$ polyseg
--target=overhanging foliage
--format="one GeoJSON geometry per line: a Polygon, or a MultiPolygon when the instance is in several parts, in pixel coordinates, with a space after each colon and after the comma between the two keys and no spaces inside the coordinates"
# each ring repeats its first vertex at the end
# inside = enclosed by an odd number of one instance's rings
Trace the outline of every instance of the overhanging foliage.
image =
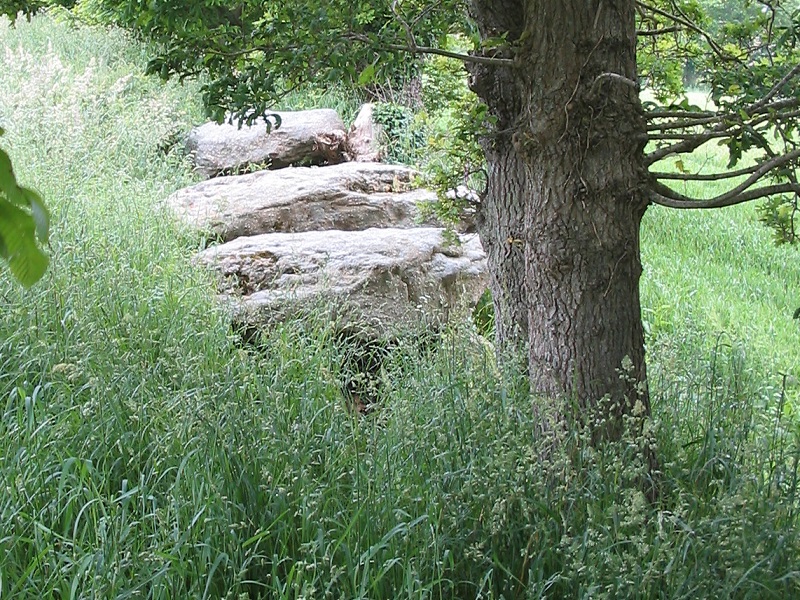
{"type": "MultiPolygon", "coordinates": [[[[800,12],[797,1],[765,0],[651,0],[637,2],[640,81],[627,81],[613,73],[605,73],[593,83],[599,95],[607,85],[630,85],[652,89],[658,102],[645,103],[650,151],[646,162],[652,166],[649,191],[651,202],[677,208],[714,208],[767,197],[792,224],[798,207],[797,167],[800,156],[796,126],[800,110],[800,47],[800,12]],[[710,142],[728,147],[730,161],[726,173],[685,173],[681,157],[710,142]],[[698,198],[681,192],[682,181],[731,181],[726,191],[712,198],[698,198]],[[687,101],[669,102],[681,97],[688,81],[711,89],[710,107],[694,106],[687,101]],[[663,168],[665,159],[671,160],[678,173],[663,168]]],[[[439,2],[387,0],[332,1],[222,2],[215,0],[152,3],[139,0],[86,0],[82,8],[143,34],[159,43],[161,50],[148,67],[163,77],[208,75],[204,99],[212,116],[220,120],[231,112],[236,119],[249,120],[265,113],[287,92],[305,84],[341,80],[362,85],[401,67],[415,54],[440,54],[468,62],[514,64],[515,49],[526,43],[524,39],[512,40],[502,31],[482,40],[469,16],[469,3],[462,0],[439,2]],[[447,34],[460,33],[471,45],[470,52],[462,54],[446,50],[447,34]]]]}
{"type": "MultiPolygon", "coordinates": [[[[6,152],[0,149],[0,256],[7,261],[11,272],[18,281],[27,287],[31,286],[41,278],[47,267],[49,260],[37,243],[37,238],[40,243],[46,243],[49,227],[49,214],[40,197],[34,190],[19,185],[15,176],[10,158],[6,152]]],[[[4,132],[0,128],[0,136],[4,132]]]]}

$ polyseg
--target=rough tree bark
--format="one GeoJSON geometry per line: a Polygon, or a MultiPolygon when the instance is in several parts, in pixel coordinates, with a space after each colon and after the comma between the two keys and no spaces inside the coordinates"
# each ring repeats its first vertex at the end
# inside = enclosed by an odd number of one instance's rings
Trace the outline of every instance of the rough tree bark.
{"type": "MultiPolygon", "coordinates": [[[[639,295],[640,259],[638,230],[648,202],[644,156],[645,124],[638,94],[636,63],[636,32],[633,0],[472,0],[470,10],[485,39],[504,35],[515,48],[514,65],[472,65],[471,86],[497,119],[495,131],[483,141],[488,163],[488,189],[480,211],[479,232],[489,258],[496,315],[498,347],[507,352],[517,352],[522,341],[533,392],[574,401],[586,411],[604,404],[613,417],[634,409],[649,411],[639,295]]],[[[617,435],[619,422],[614,418],[600,435],[617,435]]]]}

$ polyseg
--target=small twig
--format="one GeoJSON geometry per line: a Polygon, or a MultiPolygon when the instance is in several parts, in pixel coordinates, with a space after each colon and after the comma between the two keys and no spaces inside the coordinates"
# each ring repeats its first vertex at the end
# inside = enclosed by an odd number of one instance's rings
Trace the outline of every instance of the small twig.
{"type": "Polygon", "coordinates": [[[627,251],[625,251],[616,262],[612,270],[611,274],[609,278],[608,285],[603,295],[603,298],[606,298],[611,288],[613,281],[614,276],[619,265],[627,255],[627,251]]]}
{"type": "Polygon", "coordinates": [[[412,27],[417,25],[426,15],[439,5],[438,3],[431,3],[422,10],[413,20],[411,24],[412,27]]]}

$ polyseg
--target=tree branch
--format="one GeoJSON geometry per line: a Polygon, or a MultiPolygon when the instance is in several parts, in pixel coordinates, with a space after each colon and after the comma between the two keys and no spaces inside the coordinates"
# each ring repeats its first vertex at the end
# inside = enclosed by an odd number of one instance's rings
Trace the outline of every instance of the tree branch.
{"type": "MultiPolygon", "coordinates": [[[[684,133],[647,135],[649,140],[682,140],[679,142],[656,150],[645,156],[645,165],[649,166],[670,155],[692,152],[710,140],[715,139],[732,137],[741,133],[745,130],[755,133],[754,126],[771,120],[779,121],[783,118],[794,118],[800,116],[800,111],[790,111],[785,113],[769,114],[763,114],[758,118],[748,122],[722,122],[712,129],[702,133],[696,134],[684,133]]],[[[728,118],[732,115],[724,115],[724,118],[728,118]]]]}
{"type": "MultiPolygon", "coordinates": [[[[728,115],[724,114],[715,114],[717,115],[694,118],[686,118],[682,120],[657,123],[648,123],[647,127],[647,131],[664,131],[672,129],[683,129],[718,123],[728,115]]],[[[645,118],[649,118],[648,113],[645,118]]]]}
{"type": "Polygon", "coordinates": [[[468,63],[487,65],[510,67],[514,65],[514,61],[511,59],[462,54],[436,48],[418,46],[414,48],[391,44],[381,46],[381,48],[394,51],[404,51],[413,53],[424,54],[438,55],[468,63]]]}
{"type": "MultiPolygon", "coordinates": [[[[682,118],[682,120],[660,123],[648,123],[647,131],[662,131],[673,129],[690,128],[728,120],[734,122],[742,122],[741,113],[723,112],[703,112],[693,113],[689,111],[652,111],[645,114],[645,119],[672,118],[682,118]]],[[[780,109],[793,108],[800,105],[800,100],[793,98],[789,98],[771,103],[764,104],[760,101],[743,109],[748,116],[763,115],[765,116],[751,124],[757,124],[769,119],[778,120],[782,118],[792,118],[798,116],[796,112],[779,113],[780,109]]]]}
{"type": "Polygon", "coordinates": [[[651,29],[637,30],[637,36],[656,36],[671,33],[682,31],[685,29],[679,26],[672,26],[659,29],[651,29]]]}
{"type": "Polygon", "coordinates": [[[657,178],[664,179],[708,181],[715,181],[750,174],[749,178],[725,194],[738,194],[749,188],[765,175],[770,172],[800,158],[800,149],[796,149],[788,153],[776,156],[766,161],[747,168],[723,173],[703,175],[658,173],[654,172],[650,173],[657,178]]]}
{"type": "Polygon", "coordinates": [[[645,114],[645,117],[649,119],[674,118],[684,118],[688,119],[693,118],[706,118],[718,116],[719,113],[711,111],[698,111],[676,110],[667,110],[658,110],[650,111],[645,114]]]}
{"type": "Polygon", "coordinates": [[[699,200],[678,193],[661,183],[653,181],[650,198],[653,203],[672,208],[681,209],[710,209],[727,207],[778,194],[793,192],[800,195],[800,185],[792,183],[787,183],[755,188],[739,194],[730,195],[729,193],[707,200],[699,200]]]}
{"type": "MultiPolygon", "coordinates": [[[[662,199],[673,203],[673,208],[717,208],[731,205],[787,191],[793,191],[797,193],[800,188],[795,182],[759,188],[749,189],[768,173],[792,162],[800,157],[800,149],[772,158],[751,168],[714,175],[692,176],[687,174],[682,176],[663,177],[664,174],[653,173],[653,189],[662,199]],[[750,176],[737,186],[718,196],[705,200],[685,196],[659,182],[656,178],[704,181],[711,181],[725,179],[750,172],[750,176]],[[781,188],[782,185],[789,187],[781,188]]],[[[657,201],[658,204],[664,204],[664,201],[657,201]]]]}
{"type": "Polygon", "coordinates": [[[739,131],[732,131],[733,125],[729,124],[723,129],[717,129],[703,133],[693,133],[681,132],[657,134],[648,134],[648,140],[653,141],[676,140],[683,140],[690,141],[699,138],[703,138],[703,143],[712,139],[719,138],[725,138],[741,132],[739,131]]]}
{"type": "Polygon", "coordinates": [[[658,179],[667,180],[692,181],[719,181],[731,178],[748,175],[756,171],[761,165],[757,164],[750,167],[741,169],[734,171],[729,171],[718,173],[704,174],[696,173],[679,173],[657,172],[651,171],[650,174],[658,179]]]}
{"type": "MultiPolygon", "coordinates": [[[[425,54],[438,55],[468,63],[511,67],[514,63],[513,59],[462,54],[432,47],[418,46],[408,25],[403,20],[402,25],[409,36],[409,45],[391,44],[378,45],[378,49],[390,51],[408,52],[414,54],[425,54]]],[[[298,50],[300,46],[284,46],[279,48],[260,45],[235,51],[226,51],[210,48],[205,50],[208,54],[228,58],[235,58],[252,54],[256,52],[268,53],[277,51],[298,50]]],[[[352,33],[342,36],[346,39],[372,45],[373,42],[366,36],[352,33]]]]}
{"type": "Polygon", "coordinates": [[[214,48],[209,48],[205,49],[205,52],[210,55],[226,58],[236,58],[249,55],[258,52],[262,52],[266,54],[278,51],[296,51],[302,48],[298,46],[286,46],[278,48],[260,45],[233,51],[228,51],[218,50],[214,48]]]}
{"type": "Polygon", "coordinates": [[[681,25],[693,31],[704,38],[711,48],[714,53],[718,55],[721,59],[728,61],[733,60],[740,61],[734,57],[727,55],[711,35],[702,29],[690,20],[686,18],[671,13],[637,0],[636,4],[643,9],[651,12],[681,25]]]}
{"type": "Polygon", "coordinates": [[[798,63],[780,80],[776,83],[762,99],[756,102],[745,109],[748,113],[762,109],[767,106],[770,101],[780,90],[783,86],[800,73],[800,63],[798,63]]]}
{"type": "MultiPolygon", "coordinates": [[[[418,46],[413,47],[394,44],[382,44],[376,47],[381,50],[407,52],[411,53],[437,55],[462,61],[463,62],[495,66],[512,67],[514,63],[513,59],[462,54],[437,48],[418,46]]],[[[365,36],[358,34],[351,34],[346,38],[363,43],[371,44],[372,42],[365,36]]]]}
{"type": "Polygon", "coordinates": [[[397,0],[393,0],[390,6],[391,10],[395,18],[402,26],[405,32],[408,45],[412,51],[417,48],[416,40],[411,27],[399,13],[397,10],[397,0]]]}
{"type": "Polygon", "coordinates": [[[595,92],[598,85],[604,80],[609,80],[616,81],[633,88],[637,92],[639,92],[639,85],[637,82],[617,73],[609,72],[605,72],[598,75],[594,80],[590,88],[589,95],[593,95],[595,92]]]}

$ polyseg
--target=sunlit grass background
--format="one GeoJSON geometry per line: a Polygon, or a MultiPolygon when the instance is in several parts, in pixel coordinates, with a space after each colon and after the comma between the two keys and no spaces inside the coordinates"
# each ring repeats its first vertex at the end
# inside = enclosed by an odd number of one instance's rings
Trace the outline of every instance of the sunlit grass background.
{"type": "MultiPolygon", "coordinates": [[[[759,378],[785,387],[785,393],[793,402],[797,400],[798,355],[797,346],[800,322],[792,318],[799,302],[800,267],[798,249],[789,245],[775,246],[772,231],[758,222],[757,202],[711,211],[677,210],[652,206],[643,222],[642,245],[645,270],[642,280],[643,315],[653,357],[658,366],[671,364],[676,352],[688,359],[692,353],[707,358],[709,349],[720,345],[736,347],[759,378]]],[[[712,141],[693,154],[667,158],[654,165],[655,170],[674,170],[676,160],[686,172],[709,174],[727,170],[728,149],[712,141]]],[[[672,187],[689,197],[709,198],[723,193],[739,182],[740,178],[716,182],[671,182],[672,187]]],[[[702,92],[689,93],[689,101],[700,107],[708,106],[711,100],[702,92]]]]}
{"type": "MultiPolygon", "coordinates": [[[[52,265],[41,284],[26,292],[0,272],[0,598],[659,598],[791,597],[800,593],[797,481],[800,431],[795,413],[798,324],[790,317],[800,303],[796,247],[775,247],[750,206],[705,213],[649,210],[643,232],[643,298],[658,450],[664,472],[662,498],[651,506],[641,492],[641,445],[651,438],[632,434],[618,445],[596,449],[577,432],[556,451],[539,435],[525,386],[501,379],[469,325],[446,334],[434,347],[405,344],[389,351],[378,383],[380,409],[367,418],[354,415],[342,389],[344,344],[322,318],[291,322],[265,333],[257,346],[243,344],[213,300],[214,280],[190,261],[203,240],[179,228],[158,205],[164,196],[196,180],[173,142],[202,118],[196,84],[161,83],[142,74],[148,51],[122,33],[79,27],[64,15],[0,24],[0,125],[22,182],[38,188],[53,211],[52,265]]],[[[335,91],[294,98],[285,108],[328,105],[351,115],[355,104],[344,92],[335,91]]],[[[725,160],[715,151],[702,161],[725,160]]]]}

